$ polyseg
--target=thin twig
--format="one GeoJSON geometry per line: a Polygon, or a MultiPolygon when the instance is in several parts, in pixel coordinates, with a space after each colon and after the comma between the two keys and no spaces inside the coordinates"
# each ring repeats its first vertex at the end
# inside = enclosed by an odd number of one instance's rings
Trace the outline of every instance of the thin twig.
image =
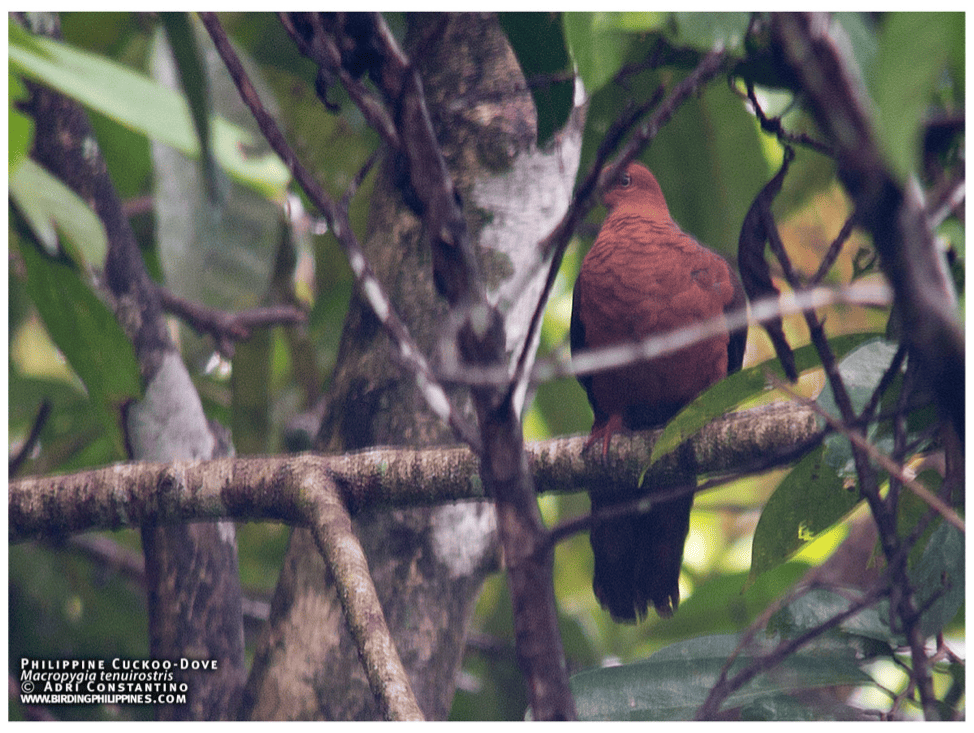
{"type": "MultiPolygon", "coordinates": [[[[886,286],[864,282],[842,287],[818,287],[759,300],[744,308],[660,335],[655,335],[635,343],[594,349],[569,357],[563,353],[536,361],[531,373],[531,383],[537,384],[569,376],[581,376],[659,357],[747,325],[760,324],[778,317],[800,313],[811,308],[821,308],[833,305],[856,305],[868,307],[888,307],[891,301],[891,292],[886,286]]],[[[507,383],[509,376],[504,368],[465,365],[462,369],[440,372],[440,376],[445,382],[471,385],[488,386],[507,383]]]]}
{"type": "Polygon", "coordinates": [[[839,233],[833,241],[822,260],[818,269],[810,280],[810,284],[819,284],[827,274],[838,257],[845,242],[851,234],[853,228],[857,220],[854,213],[846,219],[839,233]]]}
{"type": "Polygon", "coordinates": [[[215,339],[219,352],[228,358],[233,355],[233,342],[247,340],[254,329],[278,325],[290,325],[304,322],[307,317],[306,313],[296,306],[284,304],[273,306],[257,307],[235,312],[228,312],[213,308],[181,297],[161,285],[158,289],[163,310],[179,317],[198,333],[211,335],[215,339]]]}
{"type": "Polygon", "coordinates": [[[30,456],[39,442],[40,435],[51,413],[52,405],[50,400],[44,399],[39,407],[37,414],[33,422],[30,432],[24,442],[15,454],[8,461],[8,477],[14,477],[23,464],[30,456]]]}
{"type": "MultiPolygon", "coordinates": [[[[781,143],[801,145],[829,157],[835,157],[835,151],[828,145],[812,138],[804,133],[792,133],[785,130],[780,117],[767,118],[756,96],[753,81],[747,81],[746,86],[747,90],[746,97],[750,102],[753,110],[763,130],[776,136],[781,143]]],[[[736,93],[741,94],[732,84],[731,89],[736,93]]]]}

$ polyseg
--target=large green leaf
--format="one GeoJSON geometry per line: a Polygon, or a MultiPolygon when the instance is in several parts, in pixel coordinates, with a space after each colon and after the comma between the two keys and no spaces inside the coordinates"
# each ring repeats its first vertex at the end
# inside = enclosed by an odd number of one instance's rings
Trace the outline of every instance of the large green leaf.
{"type": "Polygon", "coordinates": [[[842,478],[823,461],[825,446],[819,446],[800,461],[787,475],[769,499],[763,510],[754,534],[749,582],[753,581],[757,576],[783,563],[795,553],[850,513],[861,500],[858,491],[846,489],[842,478]]]}
{"type": "Polygon", "coordinates": [[[736,249],[741,224],[755,197],[772,175],[771,165],[763,154],[760,134],[754,119],[741,100],[721,79],[706,87],[702,93],[687,100],[655,138],[643,159],[657,177],[674,220],[701,242],[731,258],[736,249]]]}
{"type": "MultiPolygon", "coordinates": [[[[200,156],[200,146],[185,97],[124,66],[97,55],[88,53],[50,39],[32,37],[11,21],[8,54],[13,68],[30,78],[47,84],[86,105],[127,126],[193,157],[200,156]]],[[[236,179],[268,196],[281,196],[290,178],[286,166],[274,155],[252,155],[248,152],[255,141],[250,133],[218,116],[211,120],[214,155],[223,168],[236,179]]]]}
{"type": "MultiPolygon", "coordinates": [[[[861,499],[854,487],[855,472],[849,440],[841,435],[829,435],[821,446],[807,456],[786,476],[767,503],[755,531],[752,554],[751,579],[782,562],[812,540],[849,514],[861,499]]],[[[853,407],[858,414],[867,404],[896,350],[894,346],[870,334],[863,334],[869,338],[849,351],[840,363],[839,371],[853,407]]],[[[831,388],[827,386],[818,399],[819,405],[830,414],[837,415],[838,411],[831,388]]]]}
{"type": "Polygon", "coordinates": [[[112,313],[83,281],[74,267],[62,259],[48,257],[30,244],[25,244],[20,251],[27,270],[26,288],[39,312],[51,338],[85,386],[92,404],[101,417],[101,421],[119,451],[123,452],[124,442],[121,432],[118,409],[127,401],[141,397],[141,376],[132,346],[112,313]]]}
{"type": "MultiPolygon", "coordinates": [[[[848,617],[837,627],[831,629],[810,642],[810,647],[819,650],[846,646],[863,658],[867,655],[889,653],[891,645],[902,644],[902,636],[891,633],[888,622],[888,614],[881,613],[879,603],[848,617]]],[[[820,627],[848,609],[850,605],[849,599],[838,593],[824,589],[814,589],[803,594],[773,615],[768,625],[768,630],[788,638],[794,638],[820,627]]]]}
{"type": "MultiPolygon", "coordinates": [[[[769,389],[767,373],[773,374],[784,381],[785,377],[779,361],[775,358],[728,376],[708,389],[670,421],[653,447],[651,463],[670,452],[713,420],[732,411],[743,403],[761,394],[769,389]]],[[[837,337],[829,342],[834,354],[840,357],[866,341],[877,339],[876,333],[863,333],[837,337]]],[[[799,373],[820,365],[815,347],[810,344],[793,351],[799,373]]]]}
{"type": "Polygon", "coordinates": [[[930,538],[917,566],[910,574],[917,593],[917,605],[924,609],[921,618],[921,627],[926,638],[939,633],[957,614],[965,601],[965,543],[963,534],[955,527],[946,522],[941,522],[930,538]]]}
{"type": "MultiPolygon", "coordinates": [[[[571,681],[580,720],[686,720],[692,718],[717,680],[719,673],[740,642],[737,635],[719,635],[695,638],[666,647],[645,660],[633,664],[588,671],[575,675],[571,681]]],[[[823,653],[797,652],[767,673],[760,675],[729,697],[723,707],[735,707],[779,700],[782,694],[791,690],[847,684],[864,684],[872,681],[858,666],[851,652],[840,648],[823,653]]],[[[753,651],[741,654],[730,669],[732,675],[754,660],[753,651]]]]}

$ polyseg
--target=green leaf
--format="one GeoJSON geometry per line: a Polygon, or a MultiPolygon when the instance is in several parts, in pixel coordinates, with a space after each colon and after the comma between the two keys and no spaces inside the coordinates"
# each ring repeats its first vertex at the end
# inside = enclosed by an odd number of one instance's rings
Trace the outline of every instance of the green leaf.
{"type": "MultiPolygon", "coordinates": [[[[769,387],[767,380],[768,371],[784,381],[785,377],[778,359],[774,358],[731,375],[708,389],[670,421],[653,447],[651,464],[677,447],[683,442],[715,419],[732,411],[743,403],[766,391],[769,387]]],[[[877,338],[877,333],[863,333],[837,337],[829,342],[836,356],[840,357],[864,342],[877,338]]],[[[820,366],[817,352],[814,346],[810,344],[793,351],[799,373],[820,366]]]]}
{"type": "Polygon", "coordinates": [[[789,472],[767,502],[756,527],[752,547],[752,558],[749,582],[788,559],[804,546],[848,515],[861,500],[858,491],[846,490],[842,478],[823,461],[825,446],[819,446],[805,457],[789,472]]]}
{"type": "Polygon", "coordinates": [[[9,178],[10,195],[21,212],[25,217],[38,240],[50,255],[57,255],[60,250],[57,232],[62,231],[66,236],[65,248],[79,266],[103,267],[107,248],[107,237],[101,221],[85,202],[70,189],[32,160],[26,159],[9,178]]]}
{"type": "Polygon", "coordinates": [[[741,47],[750,21],[750,12],[675,12],[674,16],[676,28],[675,43],[680,46],[690,46],[703,51],[709,51],[718,47],[731,51],[741,47]]]}
{"type": "MultiPolygon", "coordinates": [[[[29,78],[45,83],[122,124],[193,157],[200,157],[200,147],[186,100],[182,95],[151,80],[146,76],[107,59],[46,38],[31,38],[29,42],[22,42],[24,32],[11,32],[8,53],[12,66],[29,78]]],[[[250,155],[247,151],[254,143],[254,137],[238,126],[231,124],[221,117],[212,117],[211,122],[215,158],[231,176],[267,196],[282,196],[290,177],[285,165],[275,155],[250,155]]]]}
{"type": "Polygon", "coordinates": [[[53,341],[85,386],[92,404],[100,414],[102,423],[120,452],[125,447],[117,410],[127,401],[141,397],[141,376],[132,346],[112,313],[82,280],[75,269],[64,261],[48,257],[29,244],[19,248],[27,270],[26,287],[53,341]]]}
{"type": "Polygon", "coordinates": [[[703,93],[688,99],[674,115],[671,121],[661,129],[643,158],[659,182],[674,220],[700,242],[728,256],[735,252],[742,222],[756,195],[765,185],[773,172],[767,158],[757,152],[762,148],[760,132],[741,99],[729,89],[727,84],[714,82],[703,89],[703,93]],[[754,151],[754,155],[742,156],[744,150],[754,151]]]}
{"type": "Polygon", "coordinates": [[[949,61],[958,55],[958,49],[964,49],[964,13],[912,12],[908,13],[892,13],[886,18],[879,36],[879,47],[874,89],[880,140],[887,157],[901,179],[905,180],[919,166],[920,135],[938,86],[942,84],[942,75],[949,61]]]}
{"type": "Polygon", "coordinates": [[[203,175],[210,198],[215,201],[217,196],[217,180],[210,137],[210,102],[206,71],[200,54],[189,13],[165,13],[160,14],[179,75],[180,83],[187,99],[194,127],[200,144],[203,175]]]}
{"type": "Polygon", "coordinates": [[[17,110],[14,102],[26,100],[28,96],[27,90],[18,76],[8,71],[8,173],[13,172],[28,155],[33,141],[34,129],[34,123],[32,119],[17,110]]]}
{"type": "MultiPolygon", "coordinates": [[[[695,638],[668,646],[644,660],[633,664],[587,671],[573,676],[571,682],[580,720],[686,720],[691,718],[705,699],[730,655],[737,649],[739,637],[735,635],[720,635],[695,638]]],[[[775,699],[787,691],[840,684],[862,684],[872,681],[857,665],[849,650],[837,649],[827,653],[797,652],[767,673],[758,676],[726,699],[725,707],[737,707],[775,699]]],[[[730,669],[731,676],[755,660],[755,653],[749,651],[740,655],[730,669]]]]}
{"type": "Polygon", "coordinates": [[[573,106],[574,90],[571,60],[567,52],[564,29],[555,14],[538,12],[503,12],[499,14],[500,22],[517,57],[530,88],[536,107],[538,119],[537,137],[539,146],[543,146],[567,120],[573,106]],[[563,76],[563,80],[551,82],[550,78],[558,75],[563,76]],[[548,83],[539,83],[546,78],[548,83]]]}
{"type": "Polygon", "coordinates": [[[587,94],[592,95],[610,81],[622,66],[628,53],[630,41],[627,33],[618,26],[616,14],[603,12],[567,12],[562,15],[565,38],[579,73],[584,83],[587,94]]]}
{"type": "MultiPolygon", "coordinates": [[[[896,646],[902,643],[902,637],[891,633],[888,622],[888,614],[879,613],[878,604],[865,609],[846,619],[836,628],[828,631],[811,642],[809,649],[816,651],[846,647],[856,650],[861,658],[868,653],[888,653],[890,645],[896,646]],[[881,642],[878,646],[872,640],[881,642]]],[[[774,615],[768,625],[769,631],[778,633],[787,638],[795,638],[822,625],[849,608],[850,600],[835,592],[823,589],[815,589],[803,594],[774,615]]]]}
{"type": "MultiPolygon", "coordinates": [[[[883,375],[888,368],[897,350],[896,345],[879,338],[874,337],[849,351],[839,362],[839,372],[854,411],[859,412],[868,404],[883,375]]],[[[827,383],[818,401],[820,406],[829,413],[837,416],[839,413],[830,384],[827,383]]]]}
{"type": "Polygon", "coordinates": [[[957,614],[965,601],[965,544],[963,535],[959,530],[946,522],[941,521],[928,542],[918,565],[910,574],[917,595],[916,602],[921,609],[929,603],[921,615],[921,628],[925,637],[930,637],[940,632],[957,614]]]}
{"type": "MultiPolygon", "coordinates": [[[[891,363],[897,347],[881,338],[873,338],[848,353],[839,363],[839,373],[854,411],[859,414],[870,400],[883,375],[891,363]]],[[[855,469],[850,441],[844,435],[834,434],[826,437],[824,460],[841,477],[851,479],[855,477],[855,469]]],[[[841,417],[830,384],[827,382],[817,401],[824,411],[836,417],[841,417]]],[[[890,437],[876,438],[876,425],[871,425],[867,432],[867,438],[872,440],[880,449],[886,449],[891,441],[890,437]]]]}

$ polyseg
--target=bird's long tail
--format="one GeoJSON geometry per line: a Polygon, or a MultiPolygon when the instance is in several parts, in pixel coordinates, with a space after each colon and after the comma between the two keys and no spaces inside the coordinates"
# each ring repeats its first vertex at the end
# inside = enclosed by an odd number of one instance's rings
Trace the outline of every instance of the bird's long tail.
{"type": "MultiPolygon", "coordinates": [[[[650,602],[661,617],[671,617],[680,600],[678,583],[693,497],[689,495],[669,501],[656,503],[645,513],[600,521],[593,525],[590,536],[595,562],[593,589],[601,605],[608,610],[617,622],[634,623],[646,616],[650,602]]],[[[591,508],[596,511],[612,504],[593,495],[591,508]]]]}

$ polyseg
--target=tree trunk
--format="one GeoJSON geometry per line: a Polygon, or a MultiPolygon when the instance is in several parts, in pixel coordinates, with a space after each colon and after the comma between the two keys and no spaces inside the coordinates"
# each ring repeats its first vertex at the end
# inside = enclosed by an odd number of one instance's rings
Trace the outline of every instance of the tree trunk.
{"type": "MultiPolygon", "coordinates": [[[[545,272],[539,265],[535,246],[565,211],[578,166],[581,124],[554,149],[541,154],[536,147],[536,114],[527,86],[495,16],[479,14],[411,15],[406,50],[420,70],[432,122],[449,168],[464,201],[466,219],[475,240],[492,299],[509,298],[514,302],[508,314],[509,354],[520,348],[545,272]],[[529,267],[535,278],[522,279],[529,267]]],[[[359,513],[355,527],[363,544],[388,624],[425,716],[441,720],[449,714],[469,620],[484,579],[500,567],[494,513],[490,503],[472,502],[428,508],[359,513]]],[[[329,575],[306,530],[294,531],[273,602],[269,625],[259,644],[245,697],[244,715],[256,719],[372,719],[378,710],[368,687],[329,575]]],[[[427,409],[413,381],[405,375],[368,305],[357,295],[352,299],[318,444],[321,451],[340,452],[376,445],[427,445],[451,441],[450,432],[427,409]]],[[[365,251],[384,287],[422,350],[436,363],[450,316],[445,302],[436,295],[426,240],[421,224],[395,187],[396,163],[386,159],[375,186],[365,251]]],[[[456,388],[450,393],[455,405],[470,415],[469,397],[456,388]]]]}

